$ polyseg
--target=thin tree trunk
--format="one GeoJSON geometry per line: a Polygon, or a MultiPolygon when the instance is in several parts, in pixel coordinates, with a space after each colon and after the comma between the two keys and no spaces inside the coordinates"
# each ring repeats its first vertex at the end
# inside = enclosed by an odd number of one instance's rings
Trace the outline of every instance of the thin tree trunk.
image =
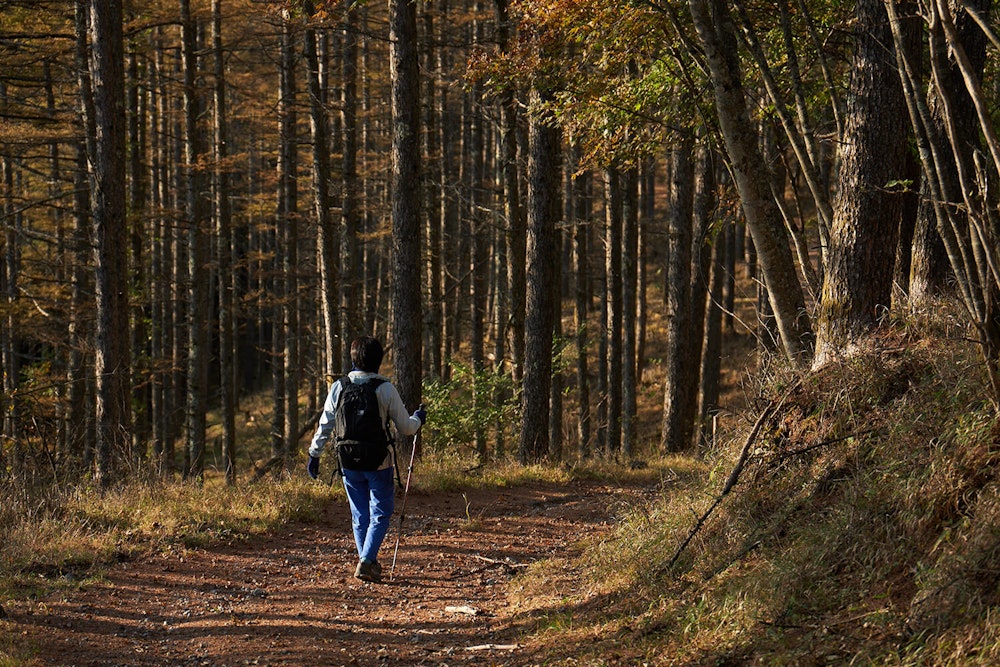
{"type": "Polygon", "coordinates": [[[188,466],[184,475],[199,480],[203,477],[206,439],[206,419],[208,392],[208,365],[211,345],[209,337],[210,295],[209,289],[210,207],[206,196],[205,177],[199,166],[205,155],[205,141],[199,122],[204,108],[196,85],[198,66],[198,27],[191,13],[190,0],[180,0],[181,11],[184,89],[184,143],[186,210],[188,218],[188,258],[189,308],[187,362],[187,397],[186,401],[188,466]]]}
{"type": "Polygon", "coordinates": [[[561,248],[563,244],[563,234],[558,225],[555,230],[553,274],[550,286],[552,293],[552,322],[553,348],[551,353],[554,357],[549,398],[549,419],[548,456],[550,461],[554,463],[562,461],[563,453],[563,407],[562,398],[564,386],[564,378],[559,361],[563,347],[561,340],[563,332],[562,323],[562,277],[565,272],[563,268],[561,248]]]}
{"type": "Polygon", "coordinates": [[[234,297],[232,225],[232,215],[230,201],[230,183],[227,162],[229,154],[229,132],[226,93],[225,62],[222,39],[222,0],[212,0],[212,47],[214,59],[214,114],[216,159],[215,182],[217,242],[219,333],[219,361],[222,438],[222,462],[226,483],[232,486],[236,481],[236,443],[235,421],[237,376],[234,334],[234,297]]]}
{"type": "Polygon", "coordinates": [[[638,167],[631,167],[624,174],[622,226],[621,265],[622,295],[621,301],[622,323],[621,377],[622,383],[622,453],[625,460],[631,459],[636,449],[636,428],[638,416],[637,398],[638,384],[637,334],[638,272],[638,242],[639,206],[638,167]]]}
{"type": "Polygon", "coordinates": [[[622,288],[621,260],[622,230],[622,200],[620,171],[615,167],[609,167],[605,173],[605,203],[606,219],[605,258],[607,289],[607,367],[608,377],[607,404],[607,439],[605,455],[617,456],[621,448],[622,428],[622,306],[621,302],[622,288]]]}
{"type": "Polygon", "coordinates": [[[138,463],[150,439],[149,407],[151,383],[147,380],[149,359],[147,322],[148,318],[148,281],[145,270],[145,255],[144,248],[146,215],[145,172],[143,161],[145,152],[144,135],[141,131],[144,125],[143,110],[140,103],[138,59],[134,43],[127,54],[127,140],[128,152],[127,175],[128,188],[127,199],[130,257],[129,275],[132,294],[136,297],[132,303],[130,334],[131,357],[133,362],[132,377],[136,380],[133,399],[132,464],[138,463]]]}
{"type": "Polygon", "coordinates": [[[800,365],[808,362],[812,352],[812,331],[780,212],[770,191],[770,187],[756,143],[756,136],[748,115],[743,90],[732,21],[725,3],[720,0],[689,0],[692,18],[704,48],[715,94],[716,108],[748,225],[759,253],[766,283],[775,311],[785,353],[790,360],[800,365]]]}
{"type": "MultiPolygon", "coordinates": [[[[341,116],[342,122],[343,150],[341,171],[343,191],[341,200],[343,233],[343,270],[340,275],[341,305],[343,309],[343,317],[340,323],[341,331],[341,368],[350,368],[350,341],[365,332],[364,319],[361,314],[363,302],[359,297],[362,292],[361,285],[365,275],[365,266],[354,261],[361,255],[359,247],[359,237],[362,227],[360,204],[361,185],[357,167],[359,136],[357,117],[358,99],[357,91],[358,71],[358,38],[355,17],[357,12],[352,5],[346,5],[344,17],[344,29],[341,48],[342,106],[341,116]]],[[[337,300],[332,306],[336,308],[337,300]]]]}
{"type": "Polygon", "coordinates": [[[432,377],[439,378],[444,376],[442,308],[437,305],[443,303],[443,276],[442,207],[443,201],[441,189],[442,170],[441,151],[442,127],[439,103],[438,81],[443,77],[438,68],[438,52],[441,48],[434,45],[440,37],[433,19],[438,8],[428,1],[421,4],[425,46],[423,50],[426,91],[424,95],[424,142],[426,191],[424,197],[426,202],[427,286],[429,307],[424,309],[424,340],[423,344],[424,368],[432,377]]]}
{"type": "MultiPolygon", "coordinates": [[[[577,426],[578,454],[582,460],[591,455],[591,433],[592,429],[589,366],[588,359],[590,295],[590,254],[589,234],[591,210],[591,199],[589,191],[590,171],[585,171],[572,180],[572,198],[574,207],[572,223],[574,247],[574,271],[576,276],[574,318],[576,353],[577,358],[576,373],[578,404],[577,426]]],[[[574,142],[572,150],[572,168],[575,173],[580,153],[579,144],[574,142]]]]}
{"type": "Polygon", "coordinates": [[[708,302],[704,328],[704,342],[701,363],[699,401],[702,447],[706,448],[713,443],[715,429],[714,419],[718,410],[722,341],[722,312],[721,303],[725,274],[726,236],[732,225],[730,221],[726,221],[722,229],[716,232],[712,246],[712,260],[708,302]]]}

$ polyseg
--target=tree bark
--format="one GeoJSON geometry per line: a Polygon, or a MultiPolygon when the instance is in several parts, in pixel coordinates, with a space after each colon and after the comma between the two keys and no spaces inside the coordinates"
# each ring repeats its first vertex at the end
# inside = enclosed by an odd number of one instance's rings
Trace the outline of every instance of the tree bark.
{"type": "Polygon", "coordinates": [[[420,217],[419,94],[418,60],[415,4],[406,0],[390,0],[389,4],[392,141],[391,155],[393,282],[392,294],[394,361],[397,385],[405,405],[411,410],[421,401],[421,323],[420,217]]]}
{"type": "Polygon", "coordinates": [[[607,369],[607,437],[605,455],[617,456],[621,448],[622,430],[622,279],[621,267],[622,227],[622,206],[621,175],[617,167],[608,167],[605,172],[605,209],[606,213],[605,244],[605,269],[607,293],[606,301],[607,305],[606,321],[607,343],[606,365],[607,369]]]}
{"type": "Polygon", "coordinates": [[[637,368],[638,262],[639,206],[638,167],[632,166],[624,174],[622,200],[622,249],[620,254],[622,287],[621,309],[622,313],[622,351],[621,355],[622,405],[622,454],[626,461],[632,457],[636,447],[636,424],[638,417],[637,394],[638,387],[637,368]]]}
{"type": "Polygon", "coordinates": [[[841,143],[839,195],[836,201],[828,259],[818,321],[815,365],[823,365],[878,325],[891,304],[893,271],[903,203],[902,188],[891,185],[907,178],[906,153],[910,131],[902,89],[893,54],[884,48],[892,39],[887,16],[880,0],[859,0],[856,5],[857,34],[844,136],[841,143]]]}
{"type": "MultiPolygon", "coordinates": [[[[588,345],[589,341],[590,285],[589,234],[591,210],[590,183],[590,171],[585,171],[573,178],[571,194],[574,214],[571,223],[573,231],[575,287],[574,316],[576,355],[576,373],[578,409],[577,420],[578,455],[581,460],[591,455],[591,434],[592,428],[588,345]]],[[[571,169],[575,173],[581,151],[578,142],[574,142],[571,150],[572,160],[571,169]]]]}
{"type": "MultiPolygon", "coordinates": [[[[316,223],[316,261],[319,272],[320,321],[322,328],[322,366],[325,376],[329,379],[337,376],[342,365],[339,284],[339,232],[331,214],[330,125],[326,109],[327,98],[323,83],[318,41],[322,38],[311,24],[304,32],[303,54],[306,64],[307,89],[309,97],[309,115],[312,144],[312,172],[313,204],[316,223]]],[[[348,59],[347,39],[356,39],[350,28],[350,9],[346,9],[343,59],[344,85],[343,133],[344,139],[344,192],[341,202],[343,214],[355,218],[354,207],[358,185],[356,171],[352,171],[351,187],[347,188],[348,172],[354,168],[354,154],[349,161],[347,155],[352,148],[356,152],[356,123],[348,123],[348,115],[353,121],[354,107],[357,102],[353,79],[346,73],[356,73],[356,42],[353,51],[354,61],[348,59]],[[351,94],[347,93],[349,80],[351,84],[351,94]]],[[[308,20],[313,20],[316,5],[310,0],[306,0],[303,6],[308,20]]],[[[363,322],[357,312],[358,322],[363,322]]]]}
{"type": "MultiPolygon", "coordinates": [[[[359,129],[357,116],[358,100],[357,92],[359,51],[355,9],[352,3],[346,3],[344,11],[344,28],[341,47],[342,110],[341,114],[343,135],[341,217],[343,228],[343,248],[342,261],[338,260],[337,265],[343,267],[340,277],[339,300],[335,291],[331,295],[331,317],[336,317],[336,311],[343,309],[343,317],[340,323],[341,368],[350,368],[350,343],[355,337],[366,333],[362,311],[363,301],[360,297],[365,273],[365,265],[357,260],[361,255],[359,237],[362,227],[360,204],[361,184],[358,172],[359,129]]],[[[334,247],[335,257],[340,256],[340,247],[334,247]]]]}
{"type": "Polygon", "coordinates": [[[219,379],[222,437],[222,462],[226,483],[232,486],[236,481],[236,440],[235,419],[237,378],[234,323],[234,287],[232,249],[232,214],[230,200],[230,183],[228,167],[229,145],[228,109],[226,95],[225,56],[222,39],[222,0],[212,0],[212,47],[214,59],[214,112],[216,163],[215,176],[215,197],[217,244],[219,332],[219,379]]]}
{"type": "Polygon", "coordinates": [[[788,359],[799,365],[807,365],[812,353],[812,330],[781,215],[772,195],[767,177],[756,141],[756,135],[747,113],[732,21],[725,3],[720,0],[689,0],[692,18],[704,49],[715,96],[716,108],[746,219],[759,255],[767,288],[773,304],[784,349],[788,359]]]}
{"type": "Polygon", "coordinates": [[[668,346],[665,362],[664,397],[660,448],[665,452],[689,451],[691,445],[697,397],[696,393],[698,356],[692,356],[692,284],[693,210],[694,175],[692,139],[687,138],[671,150],[671,173],[668,265],[666,282],[667,298],[667,334],[668,346]]]}
{"type": "Polygon", "coordinates": [[[542,106],[548,100],[545,93],[534,88],[531,97],[534,113],[529,122],[528,175],[526,305],[525,330],[525,362],[522,393],[522,423],[519,441],[519,458],[522,463],[537,463],[547,455],[549,443],[549,405],[552,365],[553,321],[553,267],[556,260],[555,231],[561,208],[560,130],[555,126],[550,112],[542,106]]]}
{"type": "Polygon", "coordinates": [[[206,439],[206,416],[208,400],[208,367],[211,343],[209,336],[210,296],[209,288],[210,210],[204,173],[201,167],[206,152],[203,132],[200,125],[203,106],[197,87],[198,67],[198,27],[191,13],[190,0],[180,0],[181,14],[184,93],[184,143],[186,212],[188,228],[188,261],[189,305],[187,365],[186,434],[189,458],[185,476],[199,480],[203,477],[206,439]]]}
{"type": "Polygon", "coordinates": [[[90,0],[91,77],[93,85],[95,139],[90,157],[91,177],[92,234],[97,312],[95,338],[96,414],[97,429],[96,478],[100,486],[108,487],[114,479],[118,462],[126,458],[131,438],[131,395],[126,246],[122,241],[127,235],[125,178],[126,130],[122,5],[120,0],[90,0]]]}

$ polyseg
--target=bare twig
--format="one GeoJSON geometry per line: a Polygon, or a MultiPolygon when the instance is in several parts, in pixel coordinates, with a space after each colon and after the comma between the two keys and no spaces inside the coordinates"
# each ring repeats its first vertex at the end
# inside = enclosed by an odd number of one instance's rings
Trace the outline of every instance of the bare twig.
{"type": "Polygon", "coordinates": [[[853,438],[876,433],[880,433],[882,429],[873,428],[826,440],[794,450],[783,453],[771,461],[769,465],[775,465],[782,462],[787,459],[822,447],[838,443],[853,438]]]}
{"type": "Polygon", "coordinates": [[[783,405],[786,399],[800,383],[796,381],[785,393],[778,402],[770,404],[759,416],[747,438],[739,457],[722,490],[712,504],[697,520],[695,525],[673,555],[668,564],[668,569],[673,568],[680,556],[703,526],[714,511],[736,484],[748,460],[750,451],[766,421],[783,405]]]}

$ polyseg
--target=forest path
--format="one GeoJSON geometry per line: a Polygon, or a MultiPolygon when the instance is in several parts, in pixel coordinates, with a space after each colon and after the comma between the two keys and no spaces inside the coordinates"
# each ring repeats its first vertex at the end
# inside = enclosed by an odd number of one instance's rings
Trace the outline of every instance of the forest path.
{"type": "MultiPolygon", "coordinates": [[[[507,602],[510,580],[524,565],[564,553],[569,545],[608,529],[614,509],[653,490],[595,482],[565,484],[537,483],[498,490],[424,494],[411,490],[394,580],[388,581],[398,522],[398,513],[380,554],[387,583],[371,584],[352,578],[356,558],[346,500],[337,497],[328,504],[319,523],[291,526],[280,533],[243,542],[194,549],[177,547],[112,568],[102,580],[65,595],[10,607],[8,620],[36,651],[41,665],[107,666],[192,665],[215,667],[245,665],[532,665],[533,648],[522,632],[525,624],[551,611],[557,614],[563,598],[535,602],[533,611],[519,610],[507,602]]],[[[569,596],[575,583],[571,574],[560,570],[560,589],[569,596]]]]}

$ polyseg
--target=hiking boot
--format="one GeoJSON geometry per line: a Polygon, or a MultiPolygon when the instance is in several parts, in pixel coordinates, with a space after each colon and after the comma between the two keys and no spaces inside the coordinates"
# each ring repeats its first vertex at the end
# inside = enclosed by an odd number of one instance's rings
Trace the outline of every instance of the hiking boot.
{"type": "Polygon", "coordinates": [[[358,564],[355,573],[355,577],[365,581],[373,582],[377,583],[381,581],[382,567],[378,562],[369,562],[361,559],[358,564]]]}

